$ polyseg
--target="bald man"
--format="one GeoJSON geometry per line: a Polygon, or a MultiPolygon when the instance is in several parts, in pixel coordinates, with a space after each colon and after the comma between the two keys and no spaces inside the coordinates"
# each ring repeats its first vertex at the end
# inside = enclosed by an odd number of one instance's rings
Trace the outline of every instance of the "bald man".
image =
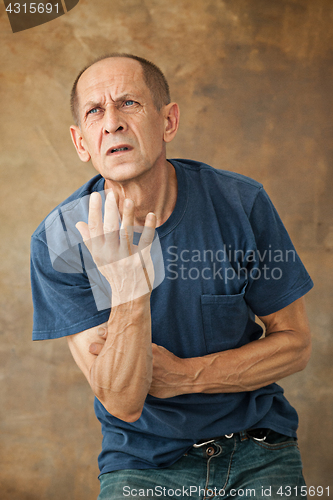
{"type": "Polygon", "coordinates": [[[98,174],[55,209],[39,226],[32,237],[32,286],[35,312],[33,339],[38,340],[66,337],[73,357],[87,379],[95,395],[95,413],[102,425],[103,445],[99,458],[101,490],[99,500],[129,497],[207,498],[212,496],[294,498],[307,495],[297,441],[298,415],[285,398],[277,381],[305,368],[310,355],[311,344],[303,297],[312,288],[312,282],[300,260],[278,215],[261,184],[249,178],[190,160],[167,160],[166,146],[176,135],[179,123],[179,106],[171,101],[167,81],[158,67],[143,58],[127,54],[112,54],[94,62],[79,73],[72,90],[71,103],[75,124],[69,130],[80,160],[91,161],[98,174]],[[255,320],[256,314],[265,326],[265,333],[255,320]]]}

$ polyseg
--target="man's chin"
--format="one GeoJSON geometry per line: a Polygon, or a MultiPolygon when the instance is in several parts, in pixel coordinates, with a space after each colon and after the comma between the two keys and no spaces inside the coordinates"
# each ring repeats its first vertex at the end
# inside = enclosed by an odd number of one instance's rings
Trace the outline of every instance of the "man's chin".
{"type": "Polygon", "coordinates": [[[105,165],[102,171],[98,170],[105,179],[115,182],[128,182],[137,178],[141,177],[149,168],[145,168],[136,164],[132,163],[127,163],[114,163],[111,165],[105,165]]]}

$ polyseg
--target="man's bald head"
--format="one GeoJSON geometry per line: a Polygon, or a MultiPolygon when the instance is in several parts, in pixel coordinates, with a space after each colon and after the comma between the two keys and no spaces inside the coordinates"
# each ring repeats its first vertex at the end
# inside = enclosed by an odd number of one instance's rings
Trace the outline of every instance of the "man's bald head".
{"type": "Polygon", "coordinates": [[[142,69],[144,81],[151,93],[154,104],[158,112],[165,105],[170,104],[170,94],[168,82],[160,69],[156,65],[145,59],[131,54],[123,53],[112,53],[96,59],[88,65],[82,69],[75,80],[72,88],[70,101],[72,114],[76,125],[80,125],[79,109],[78,103],[79,99],[77,88],[78,82],[83,73],[89,68],[98,62],[106,59],[119,57],[132,59],[138,61],[140,64],[142,69]]]}

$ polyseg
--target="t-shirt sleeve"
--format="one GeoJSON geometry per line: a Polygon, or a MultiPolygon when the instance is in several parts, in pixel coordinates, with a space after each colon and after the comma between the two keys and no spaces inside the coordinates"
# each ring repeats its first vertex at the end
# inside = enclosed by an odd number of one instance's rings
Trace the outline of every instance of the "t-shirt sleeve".
{"type": "Polygon", "coordinates": [[[59,242],[62,236],[58,234],[53,238],[57,243],[57,249],[53,252],[45,237],[45,231],[38,235],[33,235],[31,242],[31,280],[34,311],[33,320],[33,340],[53,339],[77,333],[100,324],[108,320],[110,313],[110,291],[99,272],[91,264],[89,270],[86,269],[90,256],[83,244],[68,245],[61,254],[59,250],[59,242]]]}
{"type": "Polygon", "coordinates": [[[246,258],[249,270],[248,277],[248,283],[246,288],[245,299],[254,313],[259,316],[271,314],[287,306],[304,295],[313,287],[313,283],[300,259],[282,222],[276,210],[266,192],[261,188],[256,198],[249,217],[255,242],[255,251],[248,254],[246,258]]]}

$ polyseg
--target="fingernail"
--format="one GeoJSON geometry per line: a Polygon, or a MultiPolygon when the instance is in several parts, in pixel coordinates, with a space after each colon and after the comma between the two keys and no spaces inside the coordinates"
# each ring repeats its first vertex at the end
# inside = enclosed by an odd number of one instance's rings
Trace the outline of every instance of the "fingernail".
{"type": "Polygon", "coordinates": [[[95,344],[91,344],[89,347],[89,351],[92,353],[95,353],[96,352],[96,348],[95,344]]]}
{"type": "Polygon", "coordinates": [[[114,193],[112,189],[105,191],[106,195],[106,198],[109,198],[107,197],[115,199],[115,197],[114,193]]]}
{"type": "Polygon", "coordinates": [[[131,199],[125,199],[124,205],[126,208],[130,208],[131,207],[133,202],[132,201],[131,199]]]}
{"type": "Polygon", "coordinates": [[[103,328],[99,328],[97,333],[98,333],[99,336],[103,336],[105,332],[105,329],[103,328]]]}
{"type": "Polygon", "coordinates": [[[147,216],[147,220],[152,221],[155,219],[155,214],[151,212],[152,213],[148,213],[147,216]]]}

